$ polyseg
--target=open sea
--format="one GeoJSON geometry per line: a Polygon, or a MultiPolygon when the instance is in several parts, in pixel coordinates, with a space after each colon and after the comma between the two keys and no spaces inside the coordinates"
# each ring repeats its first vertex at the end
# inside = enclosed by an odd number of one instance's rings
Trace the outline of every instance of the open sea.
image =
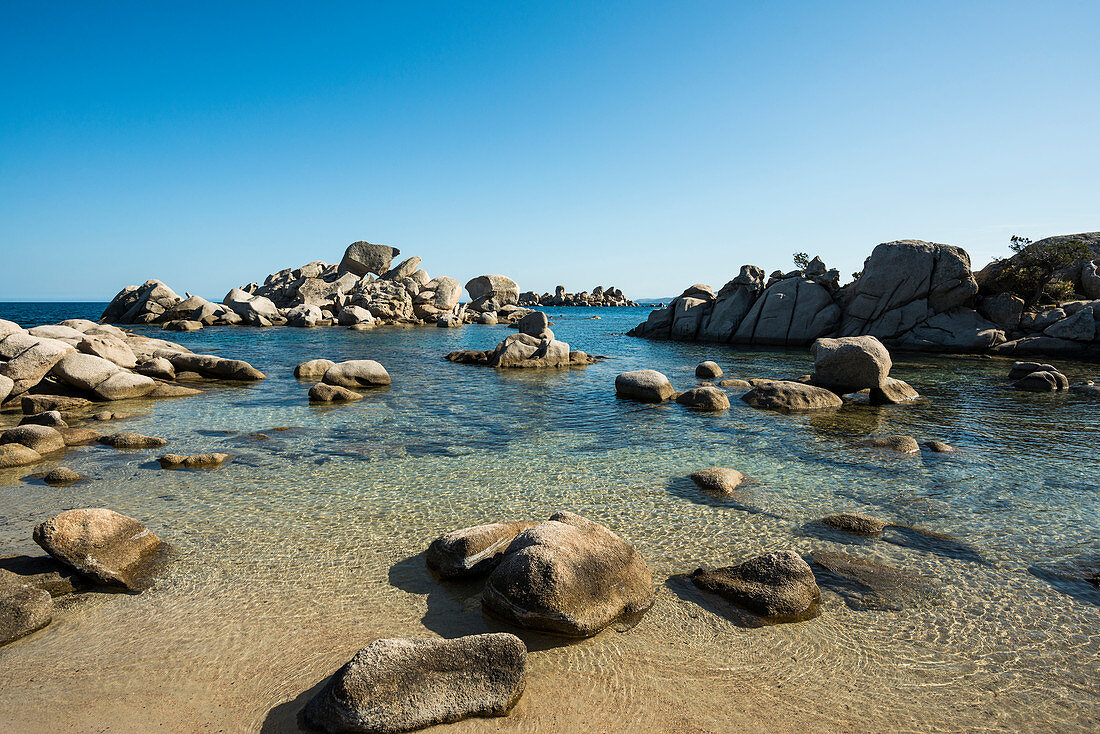
{"type": "MultiPolygon", "coordinates": [[[[134,327],[202,352],[247,360],[269,376],[256,384],[204,383],[199,397],[111,404],[136,418],[91,426],[102,431],[135,431],[169,439],[166,450],[120,451],[102,446],[80,447],[34,467],[0,471],[0,556],[43,553],[30,539],[33,525],[66,508],[107,507],[139,519],[175,547],[179,557],[155,587],[139,595],[84,594],[61,598],[51,626],[0,649],[0,731],[293,732],[297,712],[321,682],[365,644],[381,636],[454,636],[510,628],[480,612],[477,584],[440,584],[425,570],[422,552],[445,531],[500,519],[540,519],[565,508],[606,524],[638,549],[653,570],[658,600],[641,622],[576,642],[518,631],[531,650],[527,690],[510,716],[448,724],[447,732],[1068,731],[1100,731],[1100,589],[1064,575],[1100,563],[1100,402],[1069,393],[1032,395],[1009,388],[1009,360],[897,354],[891,375],[911,383],[926,399],[908,406],[847,405],[834,413],[789,415],[752,409],[731,389],[732,409],[713,414],[619,400],[613,388],[617,373],[642,367],[663,371],[679,391],[697,385],[695,365],[713,358],[729,377],[796,377],[813,370],[809,352],[642,340],[624,336],[650,309],[546,309],[558,338],[607,362],[561,371],[502,371],[444,361],[451,350],[490,348],[513,332],[504,326],[271,329],[214,327],[186,334],[134,327]],[[867,589],[823,577],[822,615],[802,623],[760,627],[680,578],[700,566],[727,566],[768,550],[789,549],[856,555],[904,571],[895,603],[868,603],[867,589]],[[378,360],[391,372],[392,385],[345,406],[311,406],[293,367],[311,358],[378,360]],[[904,526],[871,541],[818,530],[811,521],[841,511],[865,512],[904,526]],[[739,469],[751,479],[734,499],[717,500],[696,490],[686,475],[713,465],[739,469]],[[957,453],[900,455],[862,446],[866,436],[891,434],[947,441],[957,453]],[[234,461],[215,471],[164,471],[154,459],[164,453],[230,452],[234,461]],[[90,479],[54,489],[30,475],[63,464],[90,479]]],[[[105,303],[4,304],[0,316],[29,326],[77,317],[97,319],[105,303]]],[[[1073,382],[1100,377],[1097,364],[1055,361],[1073,382]]],[[[0,425],[15,425],[21,416],[7,412],[0,425]]]]}

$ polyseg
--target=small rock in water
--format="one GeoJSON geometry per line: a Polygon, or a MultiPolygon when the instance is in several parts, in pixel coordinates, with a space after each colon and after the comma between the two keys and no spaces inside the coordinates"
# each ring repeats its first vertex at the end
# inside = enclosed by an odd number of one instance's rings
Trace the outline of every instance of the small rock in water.
{"type": "Polygon", "coordinates": [[[915,439],[909,436],[897,435],[889,435],[891,436],[873,437],[869,438],[864,441],[864,445],[869,447],[889,449],[901,453],[908,454],[919,453],[919,445],[915,439]]]}
{"type": "Polygon", "coordinates": [[[820,591],[810,566],[795,551],[788,550],[768,553],[748,560],[738,565],[712,570],[698,569],[691,574],[691,580],[701,589],[719,595],[734,604],[772,621],[800,621],[816,615],[820,591]]]}
{"type": "Polygon", "coordinates": [[[326,359],[315,359],[301,363],[294,368],[294,377],[301,379],[320,379],[328,369],[335,365],[334,361],[326,359]]]}
{"type": "Polygon", "coordinates": [[[525,521],[511,521],[485,524],[454,531],[441,536],[431,543],[426,552],[426,564],[443,579],[466,578],[486,575],[498,565],[515,536],[537,524],[525,521]]]}
{"type": "Polygon", "coordinates": [[[53,410],[26,416],[20,421],[20,425],[39,425],[48,426],[56,428],[66,427],[68,425],[62,417],[60,412],[56,410],[53,410]]]}
{"type": "Polygon", "coordinates": [[[147,436],[137,433],[117,433],[101,437],[98,442],[117,449],[142,449],[155,448],[164,446],[169,442],[164,438],[147,436]]]}
{"type": "Polygon", "coordinates": [[[723,373],[721,368],[715,361],[704,361],[697,366],[695,372],[696,377],[706,379],[710,379],[720,377],[723,373]]]}
{"type": "Polygon", "coordinates": [[[729,397],[721,390],[712,386],[705,386],[685,391],[676,397],[676,402],[696,410],[713,412],[730,409],[729,397]]]}
{"type": "Polygon", "coordinates": [[[697,486],[704,490],[721,494],[732,494],[741,484],[745,478],[744,474],[734,469],[719,467],[712,467],[692,473],[690,477],[697,486]]]}
{"type": "Polygon", "coordinates": [[[0,445],[0,469],[12,468],[24,466],[42,461],[43,457],[39,453],[28,447],[18,443],[9,443],[0,445]]]}
{"type": "Polygon", "coordinates": [[[1068,378],[1056,371],[1035,371],[1014,382],[1013,387],[1018,390],[1033,392],[1054,392],[1067,390],[1069,386],[1068,378]]]}
{"type": "Polygon", "coordinates": [[[57,430],[59,430],[67,446],[75,446],[84,445],[97,442],[103,435],[93,429],[74,428],[62,428],[57,430]]]}
{"type": "Polygon", "coordinates": [[[881,386],[869,389],[869,402],[873,405],[884,405],[901,404],[917,400],[920,396],[915,389],[903,381],[887,377],[881,386]]]}
{"type": "Polygon", "coordinates": [[[323,383],[317,383],[311,387],[308,393],[309,402],[348,402],[362,399],[363,395],[345,387],[323,383]]]}
{"type": "Polygon", "coordinates": [[[47,592],[29,585],[6,580],[0,580],[0,647],[32,633],[48,625],[52,620],[53,605],[51,595],[47,592]]]}
{"type": "Polygon", "coordinates": [[[621,373],[616,378],[615,384],[616,392],[619,396],[645,402],[661,403],[667,400],[675,393],[667,377],[662,373],[649,369],[644,369],[621,373]]]}
{"type": "Polygon", "coordinates": [[[195,469],[216,468],[222,466],[227,459],[231,458],[229,454],[221,453],[206,453],[193,455],[166,454],[157,459],[162,468],[171,469],[178,468],[195,469]]]}
{"type": "Polygon", "coordinates": [[[954,447],[942,441],[936,440],[931,440],[924,443],[929,450],[935,453],[951,453],[957,451],[954,447]]]}
{"type": "Polygon", "coordinates": [[[887,525],[886,521],[867,515],[859,513],[841,513],[841,514],[825,517],[820,522],[832,528],[855,534],[869,536],[879,535],[887,525]]]}
{"type": "Polygon", "coordinates": [[[163,398],[186,397],[203,394],[201,390],[163,382],[158,382],[156,386],[146,397],[153,398],[163,398]]]}
{"type": "Polygon", "coordinates": [[[1008,375],[1008,379],[1013,381],[1018,380],[1029,375],[1034,372],[1044,371],[1045,372],[1057,372],[1056,368],[1049,364],[1033,362],[1015,362],[1008,375]]]}
{"type": "Polygon", "coordinates": [[[748,381],[741,379],[726,379],[718,382],[718,385],[722,387],[741,388],[747,389],[753,387],[748,381]]]}
{"type": "Polygon", "coordinates": [[[103,585],[134,591],[146,588],[152,584],[152,578],[163,566],[168,554],[168,546],[139,521],[107,509],[93,508],[65,511],[36,526],[33,533],[33,540],[57,560],[103,585]]]}
{"type": "Polygon", "coordinates": [[[505,715],[519,699],[524,689],[527,660],[527,649],[519,637],[506,633],[492,633],[449,639],[380,639],[359,650],[353,658],[331,677],[324,687],[305,707],[302,720],[309,727],[323,732],[385,734],[416,730],[439,724],[454,722],[473,716],[484,717],[505,715]]]}
{"type": "Polygon", "coordinates": [[[324,373],[322,380],[326,384],[349,388],[366,388],[390,385],[392,380],[385,368],[375,360],[352,360],[335,364],[324,373]]]}
{"type": "Polygon", "coordinates": [[[753,407],[770,410],[789,411],[807,411],[837,408],[843,405],[843,401],[836,393],[820,387],[793,381],[752,380],[754,387],[742,396],[742,400],[753,407]]]}
{"type": "Polygon", "coordinates": [[[42,478],[45,483],[56,486],[62,486],[70,484],[83,479],[83,476],[72,470],[66,467],[58,467],[44,474],[42,478]]]}

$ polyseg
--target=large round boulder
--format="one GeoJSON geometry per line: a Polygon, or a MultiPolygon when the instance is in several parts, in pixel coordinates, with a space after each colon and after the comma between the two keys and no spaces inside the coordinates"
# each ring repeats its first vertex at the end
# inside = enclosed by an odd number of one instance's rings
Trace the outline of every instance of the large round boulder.
{"type": "Polygon", "coordinates": [[[660,403],[669,399],[675,392],[667,377],[656,370],[644,369],[625,372],[618,375],[615,382],[616,392],[618,396],[644,402],[660,403]]]}
{"type": "Polygon", "coordinates": [[[714,412],[729,409],[730,405],[729,399],[725,392],[713,386],[705,386],[685,391],[676,397],[676,402],[696,410],[714,412]]]}
{"type": "Polygon", "coordinates": [[[400,254],[400,250],[389,246],[374,244],[363,241],[358,241],[348,246],[338,266],[338,271],[342,273],[349,272],[361,277],[370,273],[381,275],[388,271],[394,257],[400,254]]]}
{"type": "Polygon", "coordinates": [[[584,637],[594,635],[620,618],[640,615],[652,606],[654,599],[651,570],[636,550],[605,526],[569,512],[558,512],[545,521],[519,534],[507,549],[505,557],[489,577],[481,599],[484,609],[494,615],[520,626],[569,636],[584,637]]]}
{"type": "Polygon", "coordinates": [[[810,349],[815,358],[813,383],[830,389],[839,394],[844,394],[870,388],[879,388],[885,383],[892,365],[890,354],[884,345],[874,336],[856,336],[837,338],[822,338],[815,341],[810,349]]]}
{"type": "Polygon", "coordinates": [[[695,370],[696,377],[703,379],[713,379],[721,376],[723,372],[721,368],[716,362],[708,360],[700,363],[695,370]]]}
{"type": "Polygon", "coordinates": [[[720,595],[728,601],[760,616],[777,621],[797,621],[814,615],[820,598],[820,590],[810,566],[795,551],[788,550],[768,553],[748,560],[738,565],[711,570],[697,569],[691,576],[692,581],[703,590],[720,595]]]}
{"type": "Polygon", "coordinates": [[[799,382],[787,381],[770,381],[756,385],[740,398],[754,408],[785,411],[806,411],[836,408],[843,405],[843,400],[835,393],[830,390],[799,382]]]}
{"type": "Polygon", "coordinates": [[[498,565],[515,536],[537,524],[525,521],[489,523],[453,531],[441,536],[430,544],[425,555],[427,566],[443,579],[464,578],[487,575],[498,565]]]}
{"type": "Polygon", "coordinates": [[[326,370],[322,378],[323,383],[349,388],[364,388],[385,386],[391,384],[390,376],[384,367],[375,360],[351,360],[338,363],[326,370]]]}
{"type": "Polygon", "coordinates": [[[378,734],[410,731],[472,717],[503,716],[516,704],[524,689],[527,658],[527,649],[518,637],[507,633],[493,633],[449,639],[380,639],[359,650],[353,658],[332,676],[321,691],[308,703],[303,712],[304,723],[311,729],[334,734],[363,733],[378,734]]]}
{"type": "Polygon", "coordinates": [[[132,591],[146,588],[152,584],[153,578],[162,568],[168,556],[169,547],[139,521],[108,509],[94,508],[67,510],[35,526],[33,533],[33,540],[58,561],[103,585],[132,591]]]}

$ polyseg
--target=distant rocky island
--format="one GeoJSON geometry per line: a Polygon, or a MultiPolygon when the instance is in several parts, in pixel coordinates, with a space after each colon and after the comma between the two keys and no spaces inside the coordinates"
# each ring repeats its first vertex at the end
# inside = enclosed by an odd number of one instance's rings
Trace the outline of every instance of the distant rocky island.
{"type": "MultiPolygon", "coordinates": [[[[839,272],[815,258],[804,267],[789,272],[775,271],[765,280],[764,269],[748,264],[718,291],[703,283],[690,286],[665,308],[659,308],[628,334],[642,338],[758,345],[807,347],[820,338],[870,335],[895,348],[918,351],[1015,354],[1048,354],[1100,358],[1100,231],[1048,238],[1022,247],[1018,254],[973,273],[969,253],[958,247],[915,240],[888,242],[876,247],[853,282],[841,287],[839,272]],[[1043,253],[1070,242],[1086,256],[1052,273],[1049,281],[1058,285],[1064,299],[1041,296],[1031,303],[1001,286],[1001,275],[1035,253],[1043,253]]],[[[1026,275],[1035,268],[1028,259],[1026,275]]]]}
{"type": "Polygon", "coordinates": [[[463,286],[454,278],[443,276],[432,278],[421,268],[421,257],[413,256],[393,265],[400,249],[361,241],[349,245],[338,265],[315,260],[298,268],[288,268],[267,276],[262,285],[254,282],[231,290],[219,304],[191,294],[181,297],[163,281],[152,278],[141,285],[127,286],[114,297],[101,316],[102,322],[129,324],[162,324],[170,330],[189,331],[212,325],[288,326],[306,327],[338,325],[365,329],[381,324],[434,324],[449,328],[468,323],[515,323],[530,311],[526,306],[636,306],[618,289],[597,287],[590,293],[569,294],[559,285],[554,296],[520,292],[516,281],[503,275],[480,275],[464,285],[471,300],[461,304],[463,286]]]}

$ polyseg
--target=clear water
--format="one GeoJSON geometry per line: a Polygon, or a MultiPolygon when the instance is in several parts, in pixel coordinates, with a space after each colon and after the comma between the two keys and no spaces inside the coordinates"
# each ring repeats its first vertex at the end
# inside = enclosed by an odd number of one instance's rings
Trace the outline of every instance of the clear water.
{"type": "MultiPolygon", "coordinates": [[[[227,451],[236,459],[216,472],[163,471],[154,461],[157,451],[121,452],[101,446],[76,449],[34,471],[62,463],[91,479],[63,489],[50,488],[21,470],[0,472],[0,555],[40,553],[29,537],[33,524],[64,508],[103,505],[141,519],[178,549],[179,560],[157,587],[138,596],[89,594],[67,599],[49,628],[0,650],[0,729],[19,731],[295,731],[294,714],[318,683],[363,645],[379,636],[455,635],[507,628],[481,615],[475,585],[442,585],[431,580],[419,553],[441,532],[496,519],[541,518],[565,508],[605,523],[637,547],[654,571],[658,602],[638,626],[575,643],[523,633],[532,652],[527,692],[509,718],[452,724],[453,731],[758,731],[884,729],[894,731],[1095,730],[1100,723],[1100,594],[1084,584],[1051,584],[1028,569],[1100,558],[1097,403],[1072,395],[1029,395],[1006,389],[1007,360],[896,355],[893,375],[912,383],[929,400],[905,407],[849,406],[831,415],[785,415],[755,410],[738,401],[720,415],[621,401],[613,393],[616,373],[645,366],[664,371],[680,390],[696,384],[694,365],[716,359],[729,377],[798,376],[811,368],[808,353],[636,340],[621,334],[646,316],[648,309],[550,309],[557,335],[576,349],[613,357],[600,365],[558,372],[507,372],[446,362],[441,356],[456,349],[489,348],[511,332],[505,327],[341,329],[211,329],[169,337],[193,349],[246,359],[270,376],[250,386],[208,383],[199,397],[114,405],[142,415],[99,430],[132,430],[167,438],[174,452],[227,451]],[[724,565],[779,548],[841,551],[935,578],[941,595],[898,611],[860,611],[826,588],[822,616],[800,624],[748,628],[736,614],[674,578],[701,565],[724,565]],[[350,405],[313,408],[292,366],[317,357],[377,359],[389,369],[394,384],[350,405]],[[950,535],[966,547],[872,541],[852,545],[806,530],[807,521],[848,509],[950,535]],[[692,488],[685,475],[711,465],[735,467],[752,478],[734,501],[712,501],[692,488]],[[960,449],[956,454],[893,455],[859,445],[865,435],[898,433],[946,441],[960,449]]],[[[29,324],[98,315],[102,306],[2,304],[0,316],[29,324]]],[[[1059,362],[1073,381],[1096,376],[1095,365],[1059,362]]]]}

